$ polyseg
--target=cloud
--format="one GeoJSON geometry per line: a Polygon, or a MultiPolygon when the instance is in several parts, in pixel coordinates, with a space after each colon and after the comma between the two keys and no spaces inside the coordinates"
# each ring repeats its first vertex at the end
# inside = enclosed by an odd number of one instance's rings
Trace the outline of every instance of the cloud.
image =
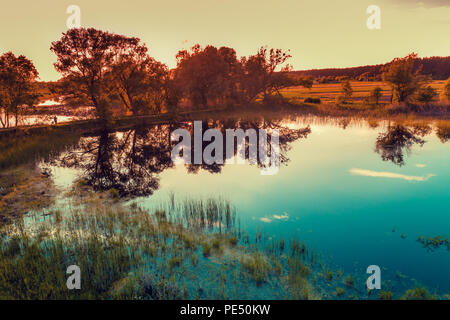
{"type": "Polygon", "coordinates": [[[285,212],[281,215],[273,215],[273,218],[279,220],[288,220],[289,217],[287,213],[285,212]]]}
{"type": "Polygon", "coordinates": [[[445,7],[450,6],[450,0],[389,0],[389,2],[392,2],[396,4],[402,4],[416,6],[421,6],[429,8],[438,7],[445,7]]]}
{"type": "Polygon", "coordinates": [[[289,217],[287,213],[288,212],[284,212],[284,213],[280,215],[274,214],[273,216],[269,217],[264,217],[258,219],[261,221],[267,223],[271,223],[272,221],[272,219],[279,220],[287,221],[289,218],[289,217]]]}
{"type": "Polygon", "coordinates": [[[388,172],[381,172],[369,170],[353,168],[348,171],[353,175],[357,175],[371,177],[378,177],[385,178],[402,179],[408,181],[425,181],[434,176],[436,176],[433,174],[429,174],[426,176],[417,176],[405,175],[396,173],[388,172]]]}
{"type": "Polygon", "coordinates": [[[426,166],[426,164],[416,164],[416,167],[421,168],[425,168],[426,166]]]}

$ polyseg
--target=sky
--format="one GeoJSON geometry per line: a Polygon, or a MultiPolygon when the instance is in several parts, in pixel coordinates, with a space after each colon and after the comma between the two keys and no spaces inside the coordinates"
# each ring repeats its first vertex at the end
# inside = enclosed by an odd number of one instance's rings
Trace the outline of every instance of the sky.
{"type": "Polygon", "coordinates": [[[78,5],[81,10],[81,26],[96,28],[139,38],[147,45],[152,56],[172,67],[176,66],[175,55],[181,49],[189,48],[194,44],[234,47],[239,57],[254,54],[261,45],[289,50],[293,57],[289,62],[297,70],[334,67],[347,67],[388,62],[394,58],[416,52],[421,56],[450,56],[450,0],[334,0],[192,0],[188,1],[174,0],[56,0],[24,1],[17,0],[0,3],[0,53],[11,51],[17,55],[23,54],[33,61],[40,74],[41,81],[57,80],[60,76],[52,67],[57,58],[49,49],[52,41],[58,40],[67,29],[66,22],[69,16],[66,12],[68,5],[78,5]],[[369,30],[366,24],[369,14],[365,11],[369,5],[378,5],[381,10],[381,30],[369,30]]]}

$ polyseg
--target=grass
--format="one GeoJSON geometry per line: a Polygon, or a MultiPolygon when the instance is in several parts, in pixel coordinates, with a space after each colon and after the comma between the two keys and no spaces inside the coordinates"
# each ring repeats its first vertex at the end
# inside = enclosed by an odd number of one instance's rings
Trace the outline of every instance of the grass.
{"type": "Polygon", "coordinates": [[[393,293],[391,291],[387,291],[381,290],[379,294],[380,299],[383,300],[392,300],[393,298],[393,293]]]}
{"type": "Polygon", "coordinates": [[[209,243],[205,242],[203,242],[202,245],[202,253],[204,257],[209,257],[211,254],[211,245],[209,243]]]}
{"type": "MultiPolygon", "coordinates": [[[[299,109],[303,112],[310,113],[322,116],[350,117],[354,116],[367,117],[377,117],[379,118],[402,114],[416,114],[422,116],[428,116],[440,118],[450,118],[450,104],[436,100],[432,103],[428,104],[416,104],[412,105],[400,104],[401,105],[391,104],[391,90],[387,83],[379,82],[370,82],[352,81],[351,84],[353,90],[353,94],[349,102],[345,103],[336,104],[336,100],[342,93],[342,87],[341,83],[320,84],[314,84],[312,88],[308,89],[300,86],[287,88],[281,91],[282,95],[291,107],[299,109]],[[379,86],[382,90],[382,95],[378,105],[368,101],[372,90],[379,86]]],[[[443,87],[443,81],[433,81],[430,85],[440,93],[443,87]]]]}
{"type": "Polygon", "coordinates": [[[441,246],[445,246],[449,251],[450,249],[450,238],[448,237],[441,236],[429,237],[425,238],[421,236],[419,236],[417,240],[419,242],[426,248],[431,251],[440,248],[441,246]]]}
{"type": "MultiPolygon", "coordinates": [[[[287,88],[281,91],[284,97],[294,102],[303,102],[304,99],[311,98],[320,99],[322,103],[335,103],[336,97],[340,95],[342,90],[342,83],[330,83],[328,84],[314,84],[312,88],[309,89],[301,86],[287,88]]],[[[381,102],[386,103],[390,102],[391,92],[390,86],[384,82],[350,81],[353,91],[353,100],[357,102],[363,102],[365,98],[369,96],[374,88],[379,87],[382,89],[382,96],[380,100],[381,102]]],[[[436,80],[431,83],[431,86],[441,93],[445,81],[436,80]]]]}
{"type": "Polygon", "coordinates": [[[66,150],[72,146],[78,141],[79,137],[77,134],[70,133],[72,134],[63,133],[57,130],[48,129],[45,133],[34,135],[29,135],[26,130],[20,131],[14,134],[0,137],[0,148],[2,151],[0,155],[0,170],[6,169],[20,165],[25,164],[35,163],[42,160],[50,159],[54,155],[58,154],[62,151],[66,150]]]}
{"type": "Polygon", "coordinates": [[[415,287],[414,289],[410,289],[406,291],[406,292],[402,297],[403,300],[435,300],[436,296],[429,293],[426,288],[422,287],[415,287]]]}
{"type": "Polygon", "coordinates": [[[336,296],[339,297],[343,296],[345,293],[345,289],[340,287],[337,287],[335,293],[336,296]]]}
{"type": "Polygon", "coordinates": [[[354,284],[354,278],[352,276],[348,275],[345,279],[345,285],[348,287],[352,287],[354,284]]]}
{"type": "Polygon", "coordinates": [[[256,251],[245,255],[240,259],[240,263],[243,271],[248,273],[252,279],[256,282],[258,286],[267,281],[272,270],[272,266],[265,255],[260,252],[256,251]]]}
{"type": "Polygon", "coordinates": [[[333,280],[333,272],[329,270],[327,270],[326,272],[325,270],[324,277],[325,279],[330,282],[333,280]]]}
{"type": "MultiPolygon", "coordinates": [[[[326,284],[322,284],[316,277],[325,264],[302,242],[295,238],[287,242],[268,238],[259,230],[254,242],[245,230],[236,231],[235,216],[228,221],[229,228],[219,227],[227,224],[227,212],[233,212],[232,206],[224,199],[191,199],[178,201],[174,198],[152,211],[144,209],[133,203],[127,205],[108,196],[109,192],[99,193],[90,192],[87,186],[75,183],[70,194],[70,205],[64,210],[51,210],[51,214],[44,217],[39,213],[0,227],[0,298],[5,299],[228,299],[264,298],[307,299],[321,299],[329,286],[335,286],[334,275],[330,269],[325,271],[326,284]],[[66,268],[73,264],[78,265],[82,272],[82,289],[71,291],[66,288],[66,268]],[[209,213],[205,215],[201,208],[209,208],[209,213]]],[[[335,287],[335,297],[355,296],[359,289],[347,275],[346,280],[347,289],[335,287]]],[[[406,298],[434,298],[421,289],[413,289],[405,294],[406,298]]],[[[338,272],[341,278],[344,272],[338,272]]]]}
{"type": "MultiPolygon", "coordinates": [[[[233,228],[232,205],[221,199],[170,201],[166,206],[152,212],[131,204],[126,206],[110,197],[108,190],[104,194],[89,192],[84,184],[76,183],[69,193],[71,201],[68,209],[63,212],[55,211],[43,218],[38,212],[25,219],[18,219],[12,224],[2,226],[0,241],[0,298],[11,299],[164,299],[195,297],[199,294],[197,277],[201,273],[202,283],[202,296],[212,298],[235,297],[242,298],[257,288],[263,288],[263,293],[276,298],[280,292],[292,292],[293,284],[283,282],[284,275],[302,282],[303,291],[314,292],[308,283],[306,265],[296,263],[290,258],[289,263],[277,253],[263,249],[264,236],[257,239],[259,243],[244,245],[238,232],[233,228]],[[67,291],[65,270],[72,264],[78,265],[82,271],[82,290],[67,291]],[[194,208],[209,208],[208,213],[190,210],[194,208]],[[228,224],[230,229],[218,226],[228,224]],[[200,217],[204,217],[206,222],[201,222],[200,217]],[[187,215],[184,208],[190,208],[187,215]],[[273,291],[273,285],[279,288],[273,291]]],[[[298,242],[292,242],[298,259],[303,259],[305,247],[298,242]]]]}

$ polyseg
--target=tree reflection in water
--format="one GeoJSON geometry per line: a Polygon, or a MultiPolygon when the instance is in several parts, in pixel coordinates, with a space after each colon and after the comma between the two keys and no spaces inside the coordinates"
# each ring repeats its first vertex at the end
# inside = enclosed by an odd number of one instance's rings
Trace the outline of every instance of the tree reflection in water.
{"type": "Polygon", "coordinates": [[[375,150],[378,154],[380,154],[383,161],[390,161],[397,165],[402,166],[405,164],[404,159],[404,153],[409,154],[412,146],[415,144],[422,146],[426,142],[418,136],[424,136],[430,132],[424,127],[414,128],[410,129],[402,125],[397,124],[389,127],[385,133],[380,133],[376,141],[375,150]]]}
{"type": "Polygon", "coordinates": [[[94,137],[83,137],[75,149],[64,154],[58,159],[56,164],[64,167],[82,169],[82,179],[96,190],[103,190],[116,189],[121,197],[130,196],[146,196],[152,194],[159,186],[158,174],[173,165],[170,156],[170,142],[167,136],[171,127],[166,125],[142,129],[135,129],[122,132],[103,132],[99,135],[94,137]]]}
{"type": "MultiPolygon", "coordinates": [[[[84,136],[75,148],[61,155],[58,159],[54,161],[57,166],[79,169],[81,173],[81,177],[87,185],[98,191],[116,189],[120,197],[134,197],[150,195],[159,188],[159,174],[165,170],[174,166],[171,157],[171,152],[174,145],[170,140],[171,132],[178,128],[184,128],[190,131],[193,140],[193,127],[191,122],[157,125],[145,128],[134,128],[129,130],[113,132],[102,132],[96,136],[84,136]]],[[[203,132],[211,128],[216,128],[222,132],[225,146],[225,130],[240,128],[244,130],[251,128],[256,129],[279,130],[280,162],[286,164],[289,160],[287,153],[290,149],[290,143],[302,138],[306,138],[311,131],[309,127],[298,129],[292,129],[282,125],[280,121],[249,121],[225,120],[203,122],[203,132]]],[[[200,169],[215,173],[220,173],[224,164],[214,164],[209,165],[204,163],[199,165],[191,164],[185,164],[189,173],[197,173],[200,169]]],[[[249,153],[247,140],[245,151],[247,158],[249,153]]],[[[203,142],[202,153],[204,149],[210,142],[203,142]]],[[[263,165],[258,156],[258,167],[263,165]]],[[[236,156],[237,147],[233,152],[236,156]]],[[[190,154],[193,158],[194,149],[190,154]]]]}
{"type": "Polygon", "coordinates": [[[447,123],[441,123],[443,124],[438,124],[436,130],[436,135],[442,143],[445,143],[449,141],[450,139],[450,125],[447,123]]]}

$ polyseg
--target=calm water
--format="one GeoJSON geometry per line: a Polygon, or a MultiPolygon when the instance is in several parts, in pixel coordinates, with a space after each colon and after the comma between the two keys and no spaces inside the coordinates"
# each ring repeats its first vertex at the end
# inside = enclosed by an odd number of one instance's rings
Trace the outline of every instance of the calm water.
{"type": "MultiPolygon", "coordinates": [[[[450,237],[450,143],[447,136],[437,136],[433,125],[411,127],[399,126],[385,121],[374,127],[362,122],[347,123],[337,119],[321,120],[315,118],[275,121],[276,127],[282,128],[282,147],[286,161],[275,176],[262,176],[257,166],[232,164],[221,166],[173,166],[170,160],[170,133],[178,125],[167,125],[82,138],[77,148],[60,156],[51,164],[56,184],[67,187],[77,178],[83,178],[98,189],[116,188],[125,196],[137,196],[133,200],[150,209],[168,200],[170,192],[181,198],[219,196],[229,199],[236,208],[242,226],[251,231],[262,230],[269,237],[288,239],[294,237],[304,240],[309,247],[320,252],[345,271],[366,277],[366,267],[373,264],[381,266],[383,281],[395,278],[398,271],[405,276],[442,293],[450,293],[450,252],[445,246],[430,252],[417,241],[418,235],[450,237]],[[295,131],[310,126],[310,133],[295,131]]],[[[208,123],[210,127],[231,128],[238,126],[243,128],[272,126],[272,123],[251,123],[228,120],[208,123]]]]}

